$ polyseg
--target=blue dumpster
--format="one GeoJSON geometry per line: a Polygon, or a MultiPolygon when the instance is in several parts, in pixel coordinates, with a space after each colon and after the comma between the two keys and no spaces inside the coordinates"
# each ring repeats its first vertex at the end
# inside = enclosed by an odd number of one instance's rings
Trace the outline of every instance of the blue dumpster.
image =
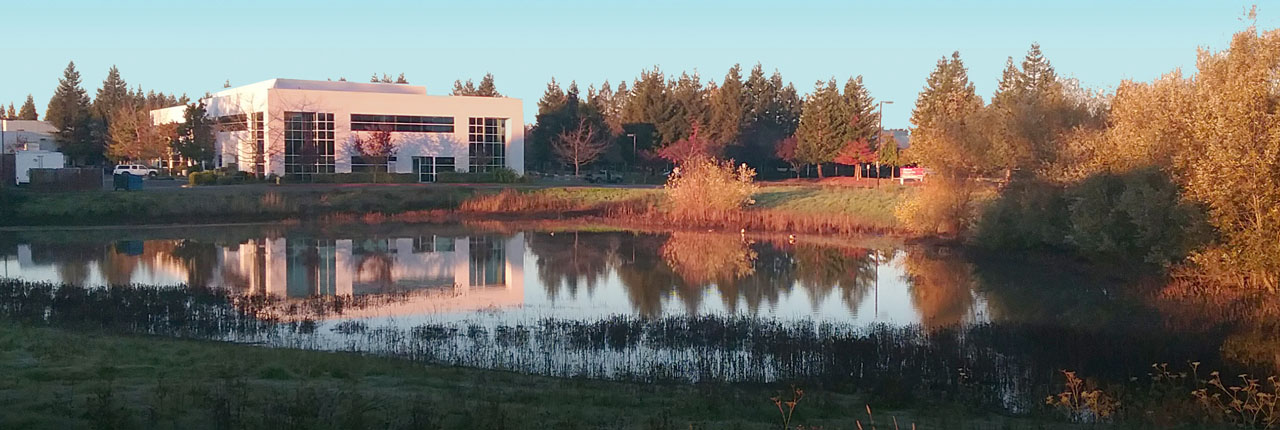
{"type": "Polygon", "coordinates": [[[122,173],[113,175],[113,189],[118,190],[124,189],[122,190],[132,191],[141,190],[143,186],[143,177],[134,175],[127,173],[122,173]]]}

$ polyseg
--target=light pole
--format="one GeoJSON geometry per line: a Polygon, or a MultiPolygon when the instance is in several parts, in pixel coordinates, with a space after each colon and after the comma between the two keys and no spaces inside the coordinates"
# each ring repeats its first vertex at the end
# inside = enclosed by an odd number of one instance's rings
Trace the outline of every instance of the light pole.
{"type": "MultiPolygon", "coordinates": [[[[884,133],[883,122],[883,106],[886,104],[893,104],[893,101],[881,100],[878,104],[878,108],[879,112],[878,116],[879,126],[879,132],[876,138],[880,139],[884,133]]],[[[877,180],[876,182],[878,186],[881,175],[881,168],[878,156],[876,165],[877,169],[876,176],[877,180]]],[[[883,142],[879,142],[879,144],[883,144],[883,142]]],[[[892,169],[891,171],[891,179],[892,177],[892,169]]]]}
{"type": "Polygon", "coordinates": [[[633,133],[629,133],[625,135],[632,139],[633,143],[633,152],[632,167],[633,171],[635,169],[637,154],[636,148],[637,148],[636,142],[637,136],[633,133]]]}

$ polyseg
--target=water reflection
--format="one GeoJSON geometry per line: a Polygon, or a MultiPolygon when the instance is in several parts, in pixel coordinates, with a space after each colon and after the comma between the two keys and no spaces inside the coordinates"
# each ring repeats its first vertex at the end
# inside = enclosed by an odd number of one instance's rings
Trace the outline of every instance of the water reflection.
{"type": "Polygon", "coordinates": [[[78,285],[139,284],[163,285],[178,284],[224,289],[236,294],[266,295],[288,299],[407,294],[411,299],[341,317],[398,316],[501,310],[568,317],[602,316],[622,313],[645,316],[722,314],[924,325],[931,328],[986,321],[985,303],[968,262],[922,251],[773,241],[734,234],[683,232],[659,234],[616,232],[529,232],[513,234],[487,234],[453,228],[401,228],[349,233],[300,228],[229,234],[184,231],[136,239],[124,231],[100,240],[19,238],[3,264],[10,277],[78,285]]]}

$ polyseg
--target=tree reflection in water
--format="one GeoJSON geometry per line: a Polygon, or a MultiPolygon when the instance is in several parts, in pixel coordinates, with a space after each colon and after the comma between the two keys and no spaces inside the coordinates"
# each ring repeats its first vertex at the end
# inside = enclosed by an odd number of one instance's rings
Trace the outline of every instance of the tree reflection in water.
{"type": "Polygon", "coordinates": [[[570,299],[576,298],[582,285],[586,287],[586,294],[590,295],[606,276],[610,267],[616,265],[621,241],[617,234],[586,232],[566,232],[562,233],[528,233],[528,247],[538,258],[538,275],[549,297],[555,299],[563,289],[567,291],[570,299]]]}
{"type": "Polygon", "coordinates": [[[920,315],[921,321],[925,327],[936,328],[958,325],[970,320],[975,304],[973,269],[971,265],[959,258],[949,258],[944,249],[917,248],[907,253],[904,259],[904,271],[910,285],[910,293],[913,305],[920,315]]]}

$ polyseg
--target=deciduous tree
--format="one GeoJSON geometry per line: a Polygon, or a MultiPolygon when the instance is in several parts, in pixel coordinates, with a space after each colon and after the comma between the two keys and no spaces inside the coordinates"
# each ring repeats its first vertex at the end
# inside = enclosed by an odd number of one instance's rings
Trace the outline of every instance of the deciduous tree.
{"type": "Polygon", "coordinates": [[[575,176],[580,175],[581,167],[598,159],[604,152],[607,146],[607,140],[603,138],[595,126],[584,118],[579,120],[577,126],[558,135],[553,144],[553,149],[556,155],[565,163],[573,166],[575,176]]]}

